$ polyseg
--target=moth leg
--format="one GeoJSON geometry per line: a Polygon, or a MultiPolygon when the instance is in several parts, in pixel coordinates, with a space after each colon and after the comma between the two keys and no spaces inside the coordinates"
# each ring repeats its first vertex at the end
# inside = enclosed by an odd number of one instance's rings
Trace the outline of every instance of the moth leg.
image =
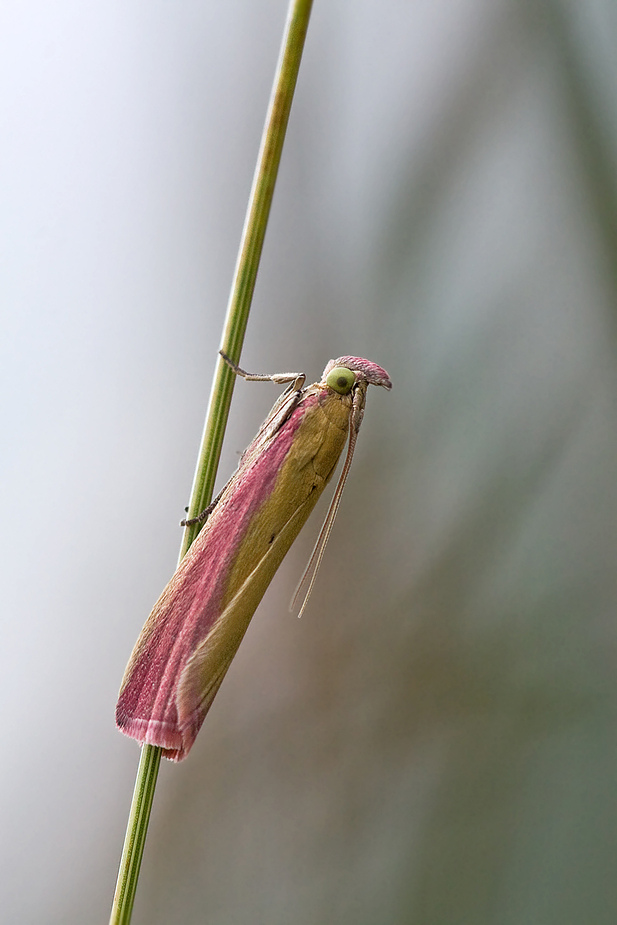
{"type": "Polygon", "coordinates": [[[245,371],[238,366],[221,350],[219,353],[228,366],[233,370],[235,374],[240,376],[248,381],[271,381],[278,384],[293,383],[291,390],[299,392],[302,388],[306,379],[306,374],[295,372],[277,373],[268,375],[252,374],[245,371]]]}
{"type": "Polygon", "coordinates": [[[180,526],[191,526],[200,523],[204,523],[217,505],[221,497],[223,492],[227,486],[226,485],[202,512],[195,517],[190,519],[185,519],[180,522],[180,526]]]}

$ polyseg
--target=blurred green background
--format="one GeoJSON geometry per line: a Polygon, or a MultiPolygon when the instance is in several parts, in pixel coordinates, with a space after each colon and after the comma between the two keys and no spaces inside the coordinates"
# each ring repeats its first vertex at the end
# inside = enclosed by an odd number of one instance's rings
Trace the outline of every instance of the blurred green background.
{"type": "MultiPolygon", "coordinates": [[[[188,761],[161,769],[133,925],[332,925],[614,925],[617,915],[615,672],[616,428],[617,21],[610,1],[320,2],[316,0],[243,356],[243,366],[255,371],[304,370],[314,381],[330,357],[356,353],[387,367],[395,385],[392,393],[370,392],[356,459],[314,597],[300,622],[286,608],[319,526],[317,513],[281,569],[251,627],[188,761]]],[[[252,172],[286,12],[285,0],[206,2],[9,3],[0,10],[2,214],[3,530],[1,871],[4,921],[25,925],[107,921],[138,756],[137,746],[114,730],[113,706],[125,663],[149,609],[173,570],[252,172]]],[[[237,383],[220,479],[225,480],[277,395],[273,385],[237,383]]]]}

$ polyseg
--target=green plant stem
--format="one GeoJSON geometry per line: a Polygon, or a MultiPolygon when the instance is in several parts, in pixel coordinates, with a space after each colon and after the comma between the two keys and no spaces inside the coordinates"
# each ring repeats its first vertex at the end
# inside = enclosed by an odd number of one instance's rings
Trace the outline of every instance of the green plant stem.
{"type": "Polygon", "coordinates": [[[142,750],[129,816],[112,910],[110,923],[129,923],[131,916],[147,831],[161,757],[161,748],[145,745],[142,750]]]}
{"type": "MultiPolygon", "coordinates": [[[[313,0],[291,0],[259,152],[234,274],[220,348],[235,364],[239,362],[276,180],[313,0]]],[[[188,519],[197,516],[210,503],[236,376],[219,356],[215,372],[201,445],[189,505],[188,519]]],[[[201,528],[200,524],[186,529],[180,555],[184,555],[201,528]]]]}
{"type": "MultiPolygon", "coordinates": [[[[239,362],[288,121],[313,0],[291,0],[284,34],[246,215],[227,311],[220,347],[235,363],[239,362]]],[[[161,748],[149,745],[143,745],[127,828],[109,925],[129,925],[132,912],[161,756],[161,748]]],[[[213,382],[191,495],[188,517],[194,517],[207,506],[211,498],[236,376],[219,356],[213,382]]],[[[185,528],[179,558],[183,557],[198,533],[200,524],[185,528]]]]}

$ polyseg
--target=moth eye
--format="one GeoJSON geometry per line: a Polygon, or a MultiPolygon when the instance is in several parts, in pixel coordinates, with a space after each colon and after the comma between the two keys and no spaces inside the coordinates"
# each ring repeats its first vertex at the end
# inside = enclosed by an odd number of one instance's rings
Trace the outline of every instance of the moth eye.
{"type": "Polygon", "coordinates": [[[345,395],[350,392],[355,382],[355,374],[349,369],[345,367],[335,367],[329,373],[326,379],[327,386],[340,394],[345,395]]]}

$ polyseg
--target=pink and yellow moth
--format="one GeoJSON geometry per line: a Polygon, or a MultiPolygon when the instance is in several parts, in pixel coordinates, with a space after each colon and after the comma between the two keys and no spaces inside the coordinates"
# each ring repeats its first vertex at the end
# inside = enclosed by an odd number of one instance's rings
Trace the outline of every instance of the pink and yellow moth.
{"type": "Polygon", "coordinates": [[[161,747],[166,757],[177,762],[187,756],[256,609],[281,562],[333,474],[347,438],[348,451],[335,493],[296,597],[309,574],[313,573],[302,610],[310,593],[340,501],[364,412],[368,384],[392,388],[387,371],[363,358],[345,356],[328,362],[320,382],[304,387],[305,374],[291,373],[260,376],[246,373],[224,358],[237,374],[251,380],[291,383],[276,403],[241,459],[237,470],[215,500],[198,519],[206,522],[154,607],[138,639],[124,674],[116,710],[116,722],[121,731],[141,742],[161,747]]]}

